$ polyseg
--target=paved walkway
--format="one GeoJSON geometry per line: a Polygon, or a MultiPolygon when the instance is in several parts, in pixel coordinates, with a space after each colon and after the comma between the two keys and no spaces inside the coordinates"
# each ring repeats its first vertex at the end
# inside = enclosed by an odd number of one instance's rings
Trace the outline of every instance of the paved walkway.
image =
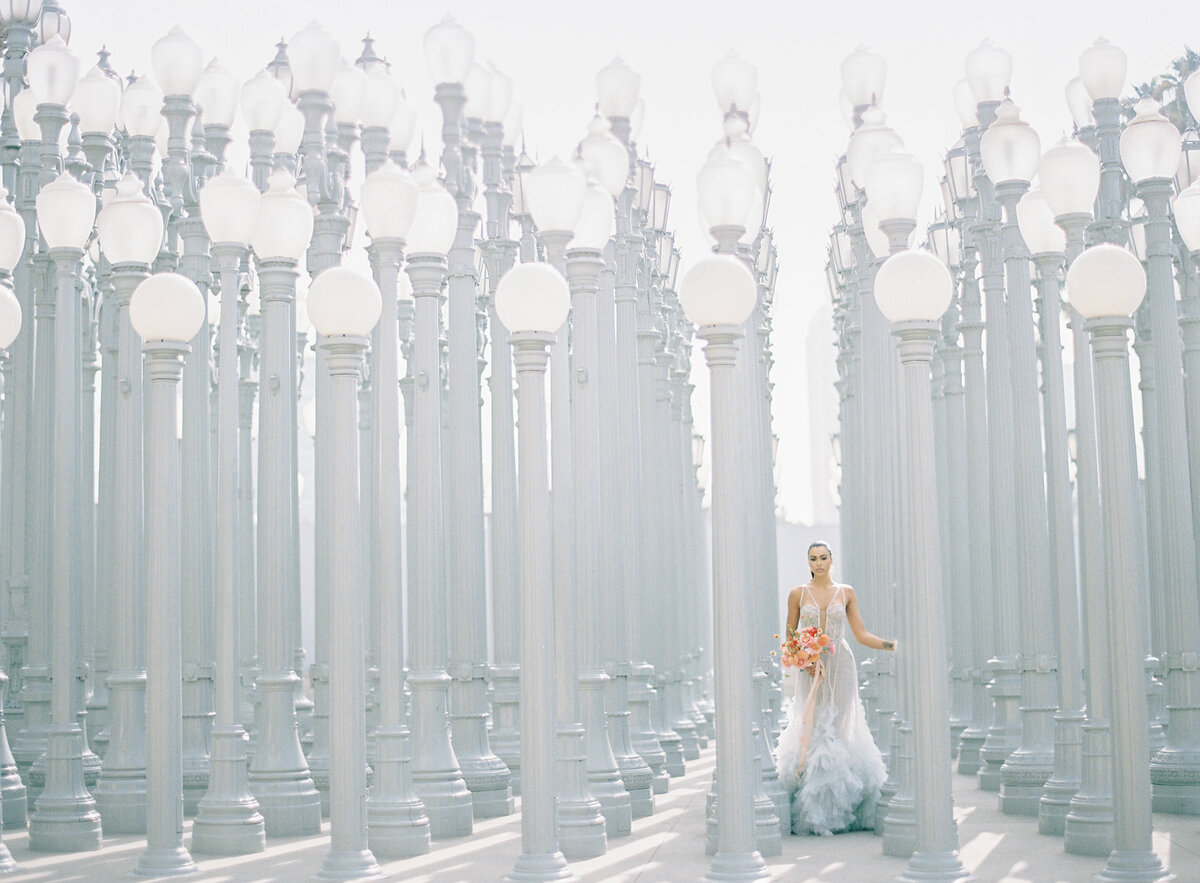
{"type": "MultiPolygon", "coordinates": [[[[698,880],[709,865],[704,852],[704,804],[714,760],[711,747],[687,767],[687,776],[672,780],[668,794],[657,796],[654,815],[634,822],[634,836],[611,841],[606,855],[572,866],[585,881],[636,881],[650,883],[698,880]]],[[[1075,883],[1089,880],[1103,865],[1103,860],[1066,855],[1060,838],[1038,835],[1035,820],[1002,816],[998,811],[996,795],[979,791],[970,777],[954,776],[962,859],[982,883],[1075,883]]],[[[450,883],[499,880],[511,867],[520,850],[519,815],[477,822],[472,837],[437,842],[428,856],[388,863],[382,866],[394,879],[422,883],[450,883]]],[[[769,860],[769,868],[778,880],[793,883],[870,883],[889,880],[902,871],[907,862],[881,855],[881,840],[867,831],[830,837],[784,837],[783,855],[769,860]]],[[[31,853],[25,830],[5,832],[4,839],[22,870],[10,880],[99,881],[128,879],[145,844],[137,837],[107,837],[101,852],[66,856],[31,853]]],[[[200,879],[214,881],[291,881],[307,879],[315,875],[328,848],[328,822],[322,836],[270,841],[265,853],[243,858],[199,858],[200,879]]],[[[1200,883],[1200,817],[1156,815],[1154,842],[1159,856],[1181,883],[1200,883]]]]}

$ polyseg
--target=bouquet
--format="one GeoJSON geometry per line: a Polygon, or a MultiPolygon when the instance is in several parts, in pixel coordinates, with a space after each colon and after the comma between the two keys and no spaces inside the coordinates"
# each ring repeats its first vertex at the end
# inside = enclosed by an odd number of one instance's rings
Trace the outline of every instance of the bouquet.
{"type": "Polygon", "coordinates": [[[782,643],[782,665],[801,669],[814,674],[820,661],[826,656],[835,653],[835,645],[828,635],[817,626],[810,626],[798,630],[790,629],[787,639],[782,643]]]}

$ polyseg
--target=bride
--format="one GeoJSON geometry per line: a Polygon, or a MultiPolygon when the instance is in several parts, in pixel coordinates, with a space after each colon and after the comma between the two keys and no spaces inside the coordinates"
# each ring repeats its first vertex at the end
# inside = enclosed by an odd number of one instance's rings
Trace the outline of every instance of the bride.
{"type": "Polygon", "coordinates": [[[837,832],[873,827],[875,807],[886,770],[868,727],[860,698],[855,660],[844,634],[848,624],[858,642],[873,649],[894,650],[894,643],[869,633],[863,625],[853,588],[831,581],[832,556],[828,544],[816,541],[808,549],[811,582],[793,589],[788,596],[787,633],[817,625],[831,638],[834,651],[823,658],[823,676],[795,668],[785,668],[785,690],[793,698],[788,723],[780,736],[776,757],[780,780],[791,797],[792,833],[828,835],[837,832]]]}

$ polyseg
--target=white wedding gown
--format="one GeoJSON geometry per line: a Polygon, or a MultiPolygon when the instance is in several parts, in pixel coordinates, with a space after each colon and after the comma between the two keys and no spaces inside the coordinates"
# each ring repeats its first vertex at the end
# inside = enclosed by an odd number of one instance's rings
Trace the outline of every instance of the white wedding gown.
{"type": "MultiPolygon", "coordinates": [[[[780,735],[776,758],[780,781],[791,797],[791,826],[793,834],[825,834],[873,827],[876,803],[887,772],[869,729],[858,690],[856,662],[846,638],[845,588],[839,586],[827,609],[824,628],[837,650],[823,661],[827,672],[817,687],[810,740],[803,768],[798,773],[804,730],[803,713],[814,678],[795,668],[785,668],[785,695],[792,698],[788,724],[780,735]]],[[[800,612],[800,628],[820,625],[820,610],[807,588],[800,612]]]]}

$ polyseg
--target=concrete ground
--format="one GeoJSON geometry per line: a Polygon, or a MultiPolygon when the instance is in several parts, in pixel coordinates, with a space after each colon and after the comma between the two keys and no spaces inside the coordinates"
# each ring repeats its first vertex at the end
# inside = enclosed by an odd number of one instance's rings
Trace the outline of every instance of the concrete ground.
{"type": "MultiPolygon", "coordinates": [[[[687,776],[671,780],[669,793],[657,797],[654,815],[634,822],[634,836],[612,840],[605,856],[572,865],[584,881],[694,881],[701,877],[709,864],[704,852],[704,805],[715,758],[711,747],[687,765],[687,776]]],[[[1070,883],[1089,880],[1104,865],[1102,859],[1074,857],[1063,852],[1061,838],[1038,835],[1034,819],[1005,817],[998,811],[996,794],[979,791],[970,777],[954,776],[955,796],[962,860],[982,883],[1070,883]]],[[[436,842],[430,855],[383,864],[383,868],[394,880],[435,883],[497,881],[511,868],[520,850],[520,820],[517,815],[477,822],[473,836],[436,842]]],[[[767,862],[775,879],[797,883],[865,883],[890,880],[905,868],[906,861],[881,855],[881,839],[866,831],[824,838],[785,836],[782,855],[767,862]]],[[[63,856],[32,853],[28,848],[26,830],[5,831],[4,839],[21,869],[11,880],[98,881],[129,879],[144,845],[143,839],[127,836],[106,838],[101,852],[63,856]]],[[[264,854],[232,858],[197,857],[202,879],[216,881],[291,881],[312,878],[328,849],[328,821],[321,836],[270,841],[264,854]]],[[[1159,857],[1180,883],[1200,883],[1200,816],[1154,816],[1154,844],[1159,857]]]]}

